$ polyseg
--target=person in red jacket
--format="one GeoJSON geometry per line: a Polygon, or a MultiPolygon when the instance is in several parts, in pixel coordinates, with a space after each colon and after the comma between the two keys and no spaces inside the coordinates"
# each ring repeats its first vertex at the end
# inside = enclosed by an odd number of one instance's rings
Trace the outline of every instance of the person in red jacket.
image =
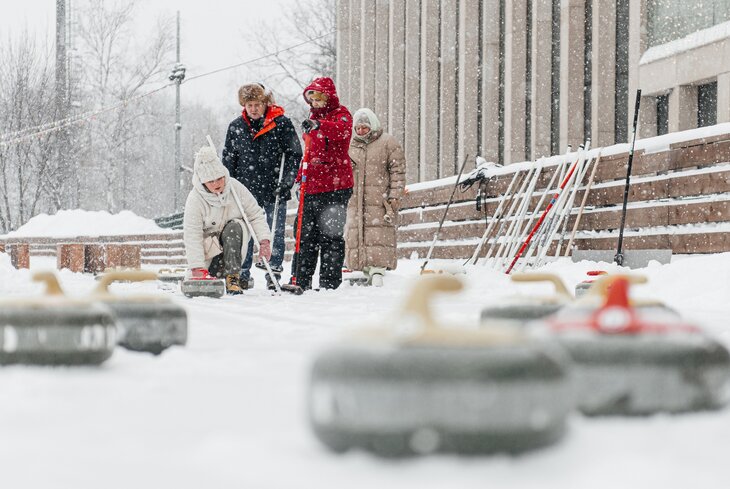
{"type": "Polygon", "coordinates": [[[334,290],[342,283],[342,267],[345,255],[344,229],[348,204],[354,183],[351,161],[348,154],[352,130],[352,117],[347,108],[340,104],[334,83],[331,78],[323,77],[314,80],[304,91],[303,95],[310,108],[310,118],[302,121],[302,127],[309,141],[305,156],[308,162],[305,190],[297,281],[303,289],[310,289],[318,258],[320,259],[319,287],[334,290]]]}

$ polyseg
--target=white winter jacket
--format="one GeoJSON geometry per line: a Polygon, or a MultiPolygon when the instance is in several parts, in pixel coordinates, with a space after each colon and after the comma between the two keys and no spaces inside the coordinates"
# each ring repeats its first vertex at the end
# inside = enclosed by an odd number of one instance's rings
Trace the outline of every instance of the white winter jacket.
{"type": "Polygon", "coordinates": [[[187,198],[184,211],[183,234],[187,260],[189,268],[209,268],[211,260],[205,260],[203,241],[206,236],[219,236],[226,223],[231,220],[239,220],[244,231],[244,238],[242,246],[242,253],[245,257],[248,245],[248,232],[237,204],[231,192],[236,192],[246,215],[254,230],[259,241],[271,240],[271,232],[268,226],[265,213],[247,188],[235,179],[230,178],[226,169],[226,182],[224,190],[220,195],[213,194],[206,189],[196,174],[192,177],[193,187],[187,198]]]}

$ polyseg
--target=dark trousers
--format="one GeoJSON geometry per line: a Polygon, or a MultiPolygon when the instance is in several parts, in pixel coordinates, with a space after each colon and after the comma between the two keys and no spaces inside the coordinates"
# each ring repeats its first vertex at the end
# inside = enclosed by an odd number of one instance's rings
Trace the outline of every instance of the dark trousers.
{"type": "MultiPolygon", "coordinates": [[[[351,188],[332,192],[305,195],[302,223],[299,263],[293,263],[293,267],[298,266],[297,284],[306,290],[311,288],[312,277],[319,257],[320,263],[319,284],[321,288],[336,289],[342,283],[342,268],[345,256],[345,249],[344,230],[346,219],[348,201],[352,193],[351,188]]],[[[296,274],[296,268],[293,268],[293,274],[296,274]]]]}
{"type": "MultiPolygon", "coordinates": [[[[272,252],[270,265],[274,271],[281,268],[283,261],[285,250],[285,231],[287,207],[286,202],[282,199],[279,206],[276,226],[276,230],[272,230],[273,235],[272,252]]],[[[253,259],[253,239],[249,239],[248,251],[244,261],[241,267],[241,273],[240,275],[243,280],[248,280],[253,259]]],[[[269,228],[273,225],[273,215],[275,204],[274,202],[261,205],[266,214],[269,228]]]]}
{"type": "Polygon", "coordinates": [[[239,273],[242,258],[241,253],[243,238],[248,239],[248,232],[244,230],[239,222],[235,221],[229,221],[224,227],[219,238],[223,249],[223,252],[212,259],[209,269],[209,274],[219,277],[226,275],[239,273]]]}

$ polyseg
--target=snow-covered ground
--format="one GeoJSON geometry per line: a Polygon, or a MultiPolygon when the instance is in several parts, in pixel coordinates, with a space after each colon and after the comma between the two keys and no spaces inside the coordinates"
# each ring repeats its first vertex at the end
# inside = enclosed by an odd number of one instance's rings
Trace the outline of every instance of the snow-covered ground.
{"type": "MultiPolygon", "coordinates": [[[[186,300],[180,293],[161,290],[154,283],[114,285],[118,293],[139,292],[168,295],[188,309],[190,324],[189,345],[171,349],[158,357],[117,349],[111,359],[99,368],[38,368],[18,366],[0,368],[0,486],[4,488],[94,489],[139,488],[318,488],[424,488],[650,488],[673,489],[730,487],[730,408],[719,412],[635,418],[587,418],[573,414],[568,435],[556,446],[514,457],[506,455],[482,457],[433,456],[401,460],[383,460],[359,451],[336,456],[321,446],[310,431],[306,420],[305,391],[309,367],[317,351],[354,327],[379,322],[394,310],[417,274],[420,261],[403,260],[397,271],[387,275],[384,288],[342,287],[335,291],[309,292],[302,296],[273,296],[259,287],[238,297],[186,300]]],[[[636,288],[636,294],[662,298],[730,345],[730,253],[677,258],[672,264],[647,268],[650,284],[636,288]]],[[[547,285],[513,285],[505,275],[477,266],[463,276],[468,288],[463,293],[437,300],[436,309],[442,321],[476,326],[480,308],[514,292],[548,292],[547,285]]],[[[31,271],[11,269],[8,256],[0,253],[0,297],[40,294],[40,286],[31,282],[31,271]]],[[[562,261],[544,267],[561,275],[571,288],[596,264],[562,261]]],[[[85,295],[96,284],[91,276],[61,271],[60,280],[71,295],[85,295]]],[[[32,269],[54,266],[54,261],[33,257],[32,269]]],[[[264,277],[255,269],[258,287],[264,277]]]]}

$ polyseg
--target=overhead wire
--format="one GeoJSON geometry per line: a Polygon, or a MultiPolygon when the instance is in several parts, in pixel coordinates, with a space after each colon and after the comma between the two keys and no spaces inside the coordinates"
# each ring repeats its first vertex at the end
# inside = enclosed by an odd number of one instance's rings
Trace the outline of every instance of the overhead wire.
{"type": "MultiPolygon", "coordinates": [[[[139,95],[123,100],[117,104],[65,118],[40,125],[22,129],[0,135],[0,147],[5,147],[61,130],[72,125],[90,121],[103,114],[114,111],[175,85],[177,82],[169,82],[162,86],[139,95]]],[[[197,79],[233,69],[260,61],[317,41],[335,33],[335,30],[317,37],[312,38],[270,53],[238,63],[206,72],[184,79],[181,85],[197,79]]]]}

